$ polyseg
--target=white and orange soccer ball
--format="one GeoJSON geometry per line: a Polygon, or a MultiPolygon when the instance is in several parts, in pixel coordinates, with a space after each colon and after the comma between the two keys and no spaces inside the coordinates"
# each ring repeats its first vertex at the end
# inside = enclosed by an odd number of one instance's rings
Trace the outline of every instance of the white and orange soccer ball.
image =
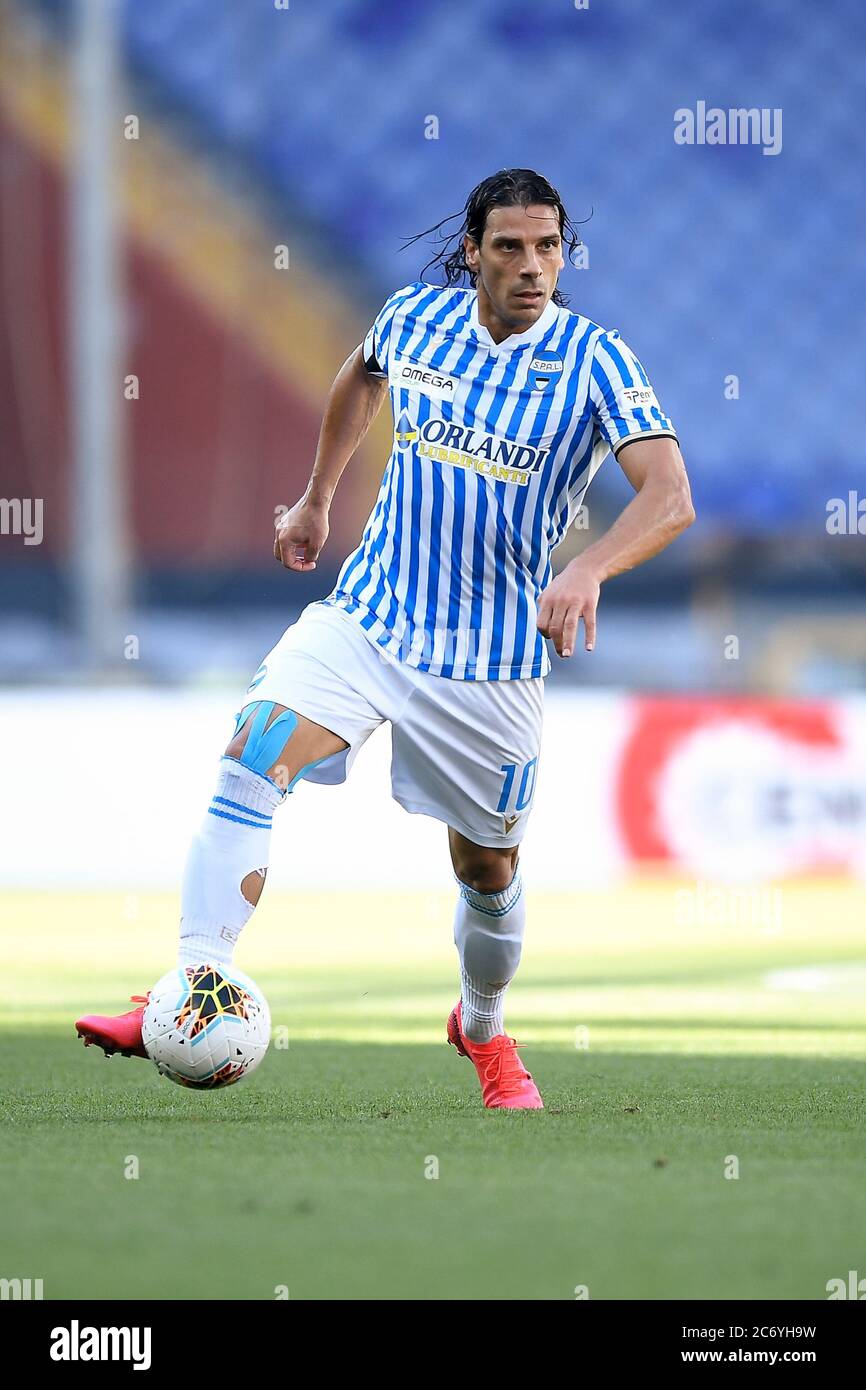
{"type": "Polygon", "coordinates": [[[264,995],[252,979],[234,967],[216,967],[205,963],[197,966],[177,967],[165,975],[152,987],[142,1020],[142,1040],[146,1051],[160,1073],[176,1083],[191,1088],[210,1089],[232,1085],[256,1069],[267,1051],[270,1038],[270,1011],[264,995]]]}

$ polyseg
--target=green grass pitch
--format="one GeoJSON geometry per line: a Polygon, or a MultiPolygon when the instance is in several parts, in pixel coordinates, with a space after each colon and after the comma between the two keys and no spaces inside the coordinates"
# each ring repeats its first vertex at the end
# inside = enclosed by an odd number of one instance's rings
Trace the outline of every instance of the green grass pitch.
{"type": "Polygon", "coordinates": [[[714,925],[682,925],[681,884],[648,880],[601,891],[531,895],[524,964],[509,997],[508,1022],[545,1097],[544,1113],[484,1112],[472,1066],[444,1044],[445,1018],[456,997],[450,893],[267,895],[243,940],[237,962],[260,982],[271,1004],[276,1043],[254,1077],[222,1093],[185,1093],[140,1061],[104,1057],[76,1041],[71,1020],[84,1010],[118,1010],[172,964],[177,903],[170,895],[4,894],[0,1277],[43,1278],[45,1298],[273,1299],[284,1288],[291,1299],[573,1299],[583,1286],[591,1299],[824,1299],[828,1279],[866,1272],[864,890],[833,881],[782,885],[774,912],[714,925]]]}

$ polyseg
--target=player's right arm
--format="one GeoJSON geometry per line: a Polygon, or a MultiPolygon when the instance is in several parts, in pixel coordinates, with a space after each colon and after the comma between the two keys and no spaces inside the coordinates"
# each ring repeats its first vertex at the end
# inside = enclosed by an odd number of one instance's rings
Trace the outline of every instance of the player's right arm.
{"type": "Polygon", "coordinates": [[[334,381],[325,408],[312,473],[304,494],[294,506],[277,520],[275,528],[274,555],[286,567],[297,572],[308,572],[316,568],[316,560],[327,539],[329,509],[339,480],[348,462],[359,446],[381,406],[388,389],[387,377],[371,372],[363,343],[346,360],[334,381]]]}

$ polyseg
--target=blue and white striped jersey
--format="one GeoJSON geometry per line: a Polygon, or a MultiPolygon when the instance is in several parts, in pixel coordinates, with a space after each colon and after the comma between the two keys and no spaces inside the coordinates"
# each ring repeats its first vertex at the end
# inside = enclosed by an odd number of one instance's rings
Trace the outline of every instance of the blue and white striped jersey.
{"type": "Polygon", "coordinates": [[[545,676],[551,668],[545,640],[536,628],[537,597],[552,579],[551,556],[578,512],[589,483],[607,454],[635,436],[677,436],[657,401],[643,366],[616,333],[550,301],[534,326],[497,344],[478,320],[476,291],[416,282],[393,293],[379,313],[363,345],[367,370],[389,380],[395,439],[376,503],[357,548],[344,562],[334,589],[323,601],[353,613],[370,639],[407,664],[440,676],[468,680],[499,680],[545,676]]]}

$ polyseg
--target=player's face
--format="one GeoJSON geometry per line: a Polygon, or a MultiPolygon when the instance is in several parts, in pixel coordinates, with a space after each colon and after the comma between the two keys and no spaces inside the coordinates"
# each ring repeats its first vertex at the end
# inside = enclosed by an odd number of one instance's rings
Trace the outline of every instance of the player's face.
{"type": "Polygon", "coordinates": [[[526,207],[495,207],[489,213],[480,246],[467,236],[463,239],[466,263],[477,276],[480,320],[490,329],[508,330],[501,337],[526,330],[541,316],[554,291],[564,262],[557,210],[544,205],[530,205],[526,207]]]}

